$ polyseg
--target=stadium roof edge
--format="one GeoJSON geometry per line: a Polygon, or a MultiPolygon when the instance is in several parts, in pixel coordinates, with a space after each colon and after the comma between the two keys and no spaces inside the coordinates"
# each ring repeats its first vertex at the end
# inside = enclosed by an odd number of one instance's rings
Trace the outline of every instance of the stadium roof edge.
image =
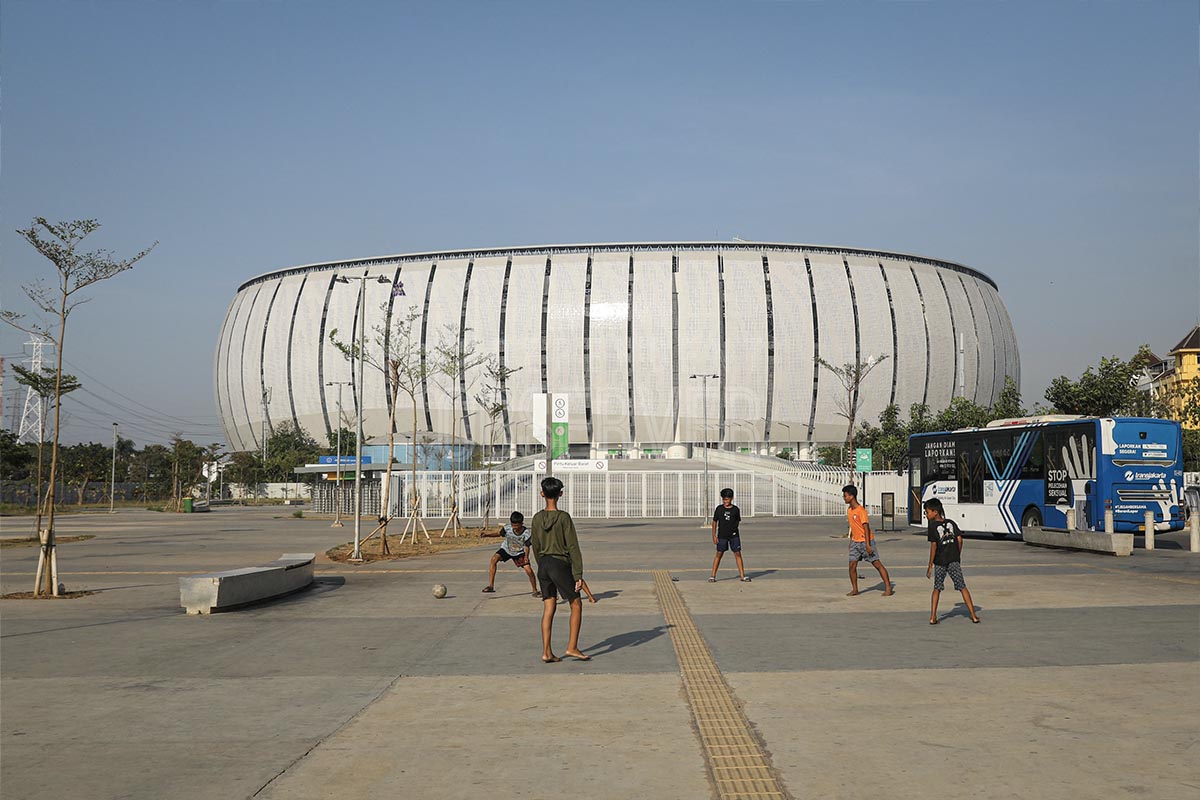
{"type": "Polygon", "coordinates": [[[491,257],[506,255],[551,255],[558,253],[642,251],[647,250],[697,250],[714,251],[775,250],[779,251],[852,254],[863,256],[896,258],[943,267],[977,277],[998,290],[998,285],[991,277],[977,269],[955,262],[913,254],[872,248],[862,248],[828,245],[742,241],[731,242],[715,241],[662,241],[533,245],[509,247],[469,248],[453,250],[428,251],[313,263],[277,269],[256,276],[242,283],[238,288],[239,292],[248,287],[276,277],[335,269],[350,269],[385,264],[418,261],[491,257]]]}

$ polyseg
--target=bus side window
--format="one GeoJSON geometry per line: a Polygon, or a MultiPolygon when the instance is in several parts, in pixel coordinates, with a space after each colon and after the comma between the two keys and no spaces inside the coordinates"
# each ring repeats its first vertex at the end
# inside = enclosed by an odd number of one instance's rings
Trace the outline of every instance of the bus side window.
{"type": "Polygon", "coordinates": [[[1027,480],[1044,480],[1044,437],[1040,434],[1034,434],[1038,437],[1032,446],[1030,454],[1022,468],[1021,474],[1021,478],[1027,480]]]}

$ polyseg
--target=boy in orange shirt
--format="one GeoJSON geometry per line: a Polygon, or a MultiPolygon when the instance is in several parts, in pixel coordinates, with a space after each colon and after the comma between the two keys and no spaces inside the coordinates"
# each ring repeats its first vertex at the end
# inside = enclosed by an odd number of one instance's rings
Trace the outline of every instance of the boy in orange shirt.
{"type": "Polygon", "coordinates": [[[858,491],[856,485],[843,486],[843,498],[848,507],[847,514],[850,526],[851,538],[849,549],[849,577],[852,589],[846,596],[855,596],[859,594],[857,568],[859,561],[865,560],[877,569],[883,579],[884,587],[884,596],[892,596],[893,590],[887,570],[879,557],[874,544],[874,537],[869,524],[869,516],[867,510],[857,500],[858,491]]]}

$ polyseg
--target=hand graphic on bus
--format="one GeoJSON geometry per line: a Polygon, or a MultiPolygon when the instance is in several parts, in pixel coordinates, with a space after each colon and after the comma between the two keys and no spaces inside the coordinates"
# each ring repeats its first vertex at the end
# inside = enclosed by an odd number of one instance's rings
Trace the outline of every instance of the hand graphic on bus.
{"type": "Polygon", "coordinates": [[[1093,478],[1096,459],[1095,447],[1087,448],[1087,437],[1078,437],[1072,435],[1069,439],[1067,444],[1062,447],[1062,459],[1069,476],[1072,480],[1085,480],[1093,478]]]}
{"type": "Polygon", "coordinates": [[[1169,499],[1156,501],[1163,521],[1155,523],[1155,531],[1162,531],[1169,530],[1172,508],[1178,508],[1180,504],[1180,496],[1178,487],[1174,478],[1170,482],[1169,488],[1164,480],[1160,479],[1156,487],[1157,491],[1169,499]]]}
{"type": "Polygon", "coordinates": [[[1072,491],[1072,504],[1078,498],[1086,498],[1086,484],[1095,477],[1096,451],[1094,445],[1089,448],[1087,437],[1072,435],[1062,449],[1062,462],[1067,472],[1072,491]]]}

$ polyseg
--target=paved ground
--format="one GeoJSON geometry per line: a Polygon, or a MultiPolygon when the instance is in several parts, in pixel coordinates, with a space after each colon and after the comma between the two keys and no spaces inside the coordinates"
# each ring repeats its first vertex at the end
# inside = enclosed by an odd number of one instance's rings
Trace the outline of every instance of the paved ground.
{"type": "MultiPolygon", "coordinates": [[[[972,538],[965,550],[965,571],[983,623],[971,625],[956,593],[943,594],[942,625],[929,627],[924,537],[882,533],[881,550],[898,590],[883,598],[872,568],[863,567],[865,595],[848,599],[841,520],[753,520],[743,527],[750,584],[737,583],[731,560],[714,586],[705,581],[712,554],[708,534],[689,521],[580,522],[588,579],[601,602],[585,608],[583,646],[595,660],[546,666],[539,662],[539,602],[529,597],[523,574],[501,569],[496,595],[481,595],[489,547],[366,567],[321,563],[315,589],[276,603],[213,617],[185,617],[178,608],[177,575],[269,561],[283,552],[320,551],[350,536],[319,520],[293,519],[280,509],[218,511],[190,516],[138,512],[65,518],[60,533],[95,533],[95,539],[61,547],[61,565],[68,588],[93,588],[98,594],[74,601],[0,602],[0,794],[7,800],[64,798],[560,798],[705,798],[715,796],[710,772],[651,572],[666,569],[783,787],[792,797],[1118,797],[1195,798],[1200,785],[1196,743],[1200,713],[1200,558],[1178,550],[1181,536],[1127,559],[1031,548],[1015,541],[972,538]],[[433,582],[447,583],[451,596],[438,602],[429,593],[433,582]]],[[[37,550],[20,548],[0,552],[0,589],[27,590],[37,550]]],[[[5,518],[0,533],[13,534],[22,523],[5,518]]],[[[565,609],[556,632],[561,650],[565,635],[565,609]]]]}

